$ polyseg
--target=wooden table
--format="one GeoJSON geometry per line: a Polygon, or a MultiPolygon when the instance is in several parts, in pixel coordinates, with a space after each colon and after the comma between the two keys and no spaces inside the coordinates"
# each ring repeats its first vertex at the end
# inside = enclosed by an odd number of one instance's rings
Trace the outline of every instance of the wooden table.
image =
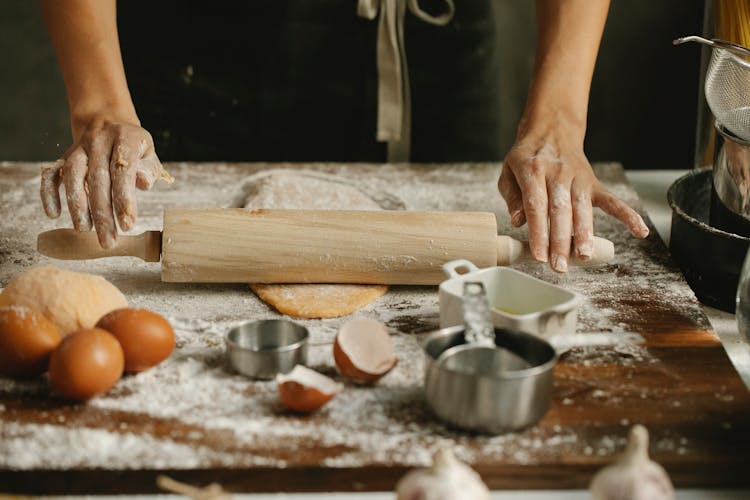
{"type": "MultiPolygon", "coordinates": [[[[425,464],[434,449],[451,445],[460,457],[473,465],[492,488],[584,488],[592,473],[619,453],[630,425],[643,422],[652,434],[651,455],[666,467],[678,487],[748,486],[746,450],[750,444],[750,398],[699,306],[656,235],[640,242],[625,234],[621,224],[597,214],[597,233],[615,241],[618,254],[612,265],[558,275],[538,263],[524,263],[515,267],[580,293],[585,299],[579,314],[579,331],[638,331],[648,340],[646,346],[576,349],[563,356],[557,368],[553,408],[537,426],[522,433],[502,436],[479,436],[454,431],[435,421],[422,404],[420,340],[438,325],[437,291],[430,287],[396,287],[362,313],[386,322],[397,334],[393,337],[401,363],[374,388],[349,387],[318,414],[303,418],[285,412],[277,405],[274,382],[251,382],[225,368],[221,336],[228,326],[244,319],[277,316],[240,285],[192,285],[160,283],[157,265],[129,259],[88,262],[53,262],[34,253],[35,233],[68,223],[45,220],[38,202],[38,165],[0,163],[0,285],[30,265],[49,264],[101,274],[118,286],[134,305],[148,307],[168,316],[177,328],[178,348],[170,361],[147,373],[123,379],[109,395],[79,406],[52,398],[45,381],[16,382],[0,378],[0,490],[25,493],[129,493],[155,491],[154,476],[162,472],[197,483],[219,480],[228,490],[249,491],[389,490],[408,467],[425,464]]],[[[168,166],[179,182],[141,195],[139,229],[160,228],[160,213],[164,206],[237,206],[266,168],[327,172],[362,189],[388,208],[495,211],[500,231],[519,237],[523,232],[512,228],[494,186],[499,166],[488,164],[420,165],[332,165],[176,164],[168,166]]],[[[335,377],[329,343],[342,320],[305,321],[317,346],[310,352],[313,367],[335,377]]],[[[614,192],[636,206],[639,202],[616,164],[596,165],[597,173],[614,192]]]]}

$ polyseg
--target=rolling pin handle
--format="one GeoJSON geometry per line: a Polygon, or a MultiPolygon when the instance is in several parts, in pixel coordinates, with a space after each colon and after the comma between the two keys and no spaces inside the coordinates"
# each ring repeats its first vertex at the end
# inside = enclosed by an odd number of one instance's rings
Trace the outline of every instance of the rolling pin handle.
{"type": "Polygon", "coordinates": [[[501,235],[497,235],[497,242],[496,252],[497,256],[497,266],[506,266],[512,264],[521,257],[528,248],[528,243],[519,241],[509,236],[501,235]]]}
{"type": "Polygon", "coordinates": [[[582,267],[589,267],[607,264],[613,260],[615,252],[613,242],[607,239],[595,236],[594,238],[593,251],[591,257],[585,260],[577,257],[573,248],[571,248],[571,256],[570,263],[575,266],[582,267]]]}
{"type": "Polygon", "coordinates": [[[161,231],[149,231],[136,235],[118,235],[117,244],[112,249],[105,249],[100,246],[96,233],[92,231],[80,232],[73,229],[56,229],[40,233],[37,238],[37,249],[41,254],[54,258],[64,260],[83,260],[119,256],[130,256],[139,258],[147,262],[159,262],[161,251],[161,231]]]}
{"type": "MultiPolygon", "coordinates": [[[[504,266],[510,265],[522,258],[527,258],[530,254],[527,240],[522,242],[508,236],[500,235],[497,238],[497,266],[504,266]]],[[[587,259],[581,259],[577,257],[574,250],[571,245],[571,253],[570,264],[574,266],[583,267],[588,267],[607,264],[614,258],[614,244],[609,240],[595,236],[592,255],[587,259]]]]}

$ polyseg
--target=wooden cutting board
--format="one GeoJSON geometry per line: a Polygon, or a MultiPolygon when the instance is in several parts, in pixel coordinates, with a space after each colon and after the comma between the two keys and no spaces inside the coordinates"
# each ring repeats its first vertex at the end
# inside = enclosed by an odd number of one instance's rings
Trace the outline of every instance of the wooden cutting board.
{"type": "MultiPolygon", "coordinates": [[[[584,488],[593,473],[621,450],[630,425],[644,423],[652,433],[651,454],[667,468],[677,486],[750,486],[745,464],[750,446],[750,398],[702,311],[656,234],[642,242],[625,235],[623,227],[598,213],[596,233],[614,241],[618,252],[612,265],[557,275],[542,266],[527,262],[518,268],[576,291],[587,298],[579,313],[579,331],[636,331],[646,337],[647,345],[575,350],[563,356],[557,368],[552,408],[538,426],[518,434],[490,437],[456,432],[435,421],[424,407],[421,393],[422,361],[419,343],[439,322],[435,287],[397,287],[363,311],[399,332],[393,337],[400,360],[398,367],[374,388],[349,387],[318,414],[303,418],[284,412],[278,405],[273,382],[250,382],[225,368],[221,336],[228,326],[240,320],[276,316],[241,285],[195,285],[160,283],[158,265],[133,260],[62,264],[65,268],[100,273],[120,287],[132,303],[170,316],[177,330],[178,348],[170,361],[155,370],[122,380],[111,394],[83,406],[50,399],[44,381],[16,382],[0,378],[0,491],[23,493],[130,493],[156,491],[154,477],[161,472],[195,483],[218,482],[235,491],[389,490],[408,468],[426,463],[431,452],[441,446],[453,446],[459,457],[471,463],[492,488],[584,488]]],[[[243,180],[264,168],[310,169],[339,175],[376,197],[401,199],[408,210],[491,210],[497,214],[500,231],[521,238],[524,232],[513,230],[494,188],[499,166],[490,164],[420,165],[353,165],[171,164],[176,184],[141,196],[139,229],[158,229],[162,207],[235,206],[243,197],[243,180]]],[[[56,226],[43,217],[37,201],[36,164],[0,164],[0,285],[28,266],[44,262],[33,250],[36,233],[56,226]]],[[[343,320],[305,321],[312,333],[311,365],[336,378],[328,344],[343,320]]],[[[638,200],[617,165],[597,165],[598,176],[618,194],[636,205],[638,200]]]]}

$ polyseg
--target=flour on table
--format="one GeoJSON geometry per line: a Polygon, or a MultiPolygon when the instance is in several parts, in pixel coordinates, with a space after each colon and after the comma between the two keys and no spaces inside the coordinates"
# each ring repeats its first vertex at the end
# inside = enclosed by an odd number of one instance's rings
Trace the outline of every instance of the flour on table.
{"type": "MultiPolygon", "coordinates": [[[[199,469],[216,471],[212,480],[221,480],[223,469],[270,467],[294,481],[301,466],[324,479],[337,476],[332,467],[362,468],[363,478],[372,468],[427,466],[436,450],[450,446],[458,458],[486,471],[506,471],[509,482],[563,462],[574,472],[607,464],[624,445],[630,424],[652,422],[653,452],[659,460],[695,470],[718,453],[726,463],[741,463],[742,447],[726,445],[746,436],[746,394],[721,381],[709,394],[712,414],[697,410],[704,395],[683,389],[679,360],[695,351],[645,345],[578,348],[565,354],[557,365],[551,410],[539,424],[520,433],[489,436],[461,433],[444,425],[427,410],[423,396],[424,356],[421,346],[429,332],[439,328],[438,288],[396,286],[367,310],[367,315],[388,325],[400,363],[373,387],[349,386],[317,413],[302,417],[286,413],[279,404],[275,382],[250,380],[226,367],[223,336],[231,328],[247,320],[280,317],[236,284],[160,283],[160,265],[131,258],[55,262],[66,269],[102,275],[121,289],[132,305],[157,311],[172,323],[178,343],[172,356],[154,369],[123,378],[112,392],[84,404],[67,404],[51,397],[46,379],[18,380],[0,377],[0,469],[4,471],[69,470],[120,471],[126,479],[133,469],[199,469]]],[[[659,317],[677,323],[682,331],[711,330],[696,300],[655,234],[644,241],[633,239],[620,223],[596,210],[596,233],[615,242],[617,253],[612,264],[596,268],[572,268],[566,276],[553,272],[548,266],[528,261],[512,266],[578,293],[584,298],[579,310],[578,333],[634,331],[662,339],[668,333],[659,317]]],[[[289,172],[313,181],[330,179],[334,184],[357,188],[385,209],[495,211],[500,233],[524,240],[526,228],[513,228],[496,187],[498,164],[417,165],[317,164],[304,171],[299,164],[284,164],[289,172]]],[[[242,207],[252,190],[271,182],[267,174],[251,175],[268,165],[172,164],[168,167],[179,182],[139,194],[139,218],[135,232],[160,228],[164,205],[180,208],[242,207]]],[[[63,221],[48,220],[38,204],[39,176],[35,173],[19,177],[13,164],[0,163],[0,287],[27,267],[52,263],[35,251],[37,231],[57,228],[63,221]]],[[[346,318],[298,320],[310,330],[309,366],[341,382],[331,355],[331,343],[346,318]]],[[[635,206],[638,199],[614,164],[598,164],[595,171],[606,187],[635,206]]]]}
{"type": "MultiPolygon", "coordinates": [[[[248,195],[243,208],[254,209],[381,210],[380,204],[355,187],[329,175],[302,171],[270,170],[255,176],[246,183],[244,189],[248,195]]],[[[350,314],[379,298],[388,290],[384,285],[279,284],[250,284],[251,288],[261,299],[275,308],[281,313],[300,318],[332,318],[350,314]]]]}
{"type": "Polygon", "coordinates": [[[293,209],[346,210],[381,210],[380,204],[355,187],[338,179],[334,176],[311,172],[282,170],[270,170],[255,176],[245,184],[245,190],[248,194],[244,208],[249,209],[293,209]]]}

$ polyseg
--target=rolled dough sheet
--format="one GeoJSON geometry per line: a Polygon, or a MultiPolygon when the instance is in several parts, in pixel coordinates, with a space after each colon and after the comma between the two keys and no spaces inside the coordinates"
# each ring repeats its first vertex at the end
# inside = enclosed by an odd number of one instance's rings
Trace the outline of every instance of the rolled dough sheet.
{"type": "MultiPolygon", "coordinates": [[[[244,188],[247,195],[244,207],[248,209],[259,209],[263,208],[284,209],[381,210],[380,205],[360,190],[332,176],[304,171],[272,170],[259,174],[248,180],[244,188]]],[[[320,284],[250,284],[250,288],[264,301],[283,314],[299,318],[332,318],[348,315],[376,300],[388,290],[385,285],[320,284]]]]}
{"type": "Polygon", "coordinates": [[[282,313],[299,318],[333,318],[350,314],[367,305],[381,296],[387,291],[387,286],[381,285],[290,284],[250,284],[251,288],[259,297],[282,313]]]}

